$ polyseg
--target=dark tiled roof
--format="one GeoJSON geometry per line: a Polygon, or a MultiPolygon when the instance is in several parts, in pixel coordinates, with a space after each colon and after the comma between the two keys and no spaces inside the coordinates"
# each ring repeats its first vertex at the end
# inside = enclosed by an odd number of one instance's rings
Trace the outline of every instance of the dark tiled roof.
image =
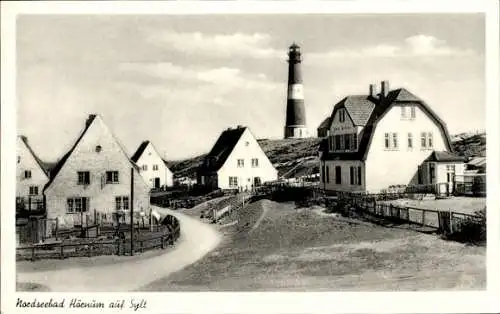
{"type": "Polygon", "coordinates": [[[413,103],[421,108],[440,128],[445,141],[446,148],[451,152],[453,151],[449,134],[446,125],[437,115],[425,102],[414,95],[404,88],[400,88],[389,92],[387,96],[382,101],[374,99],[368,96],[349,96],[335,106],[332,116],[338,108],[342,107],[345,100],[350,97],[354,99],[360,99],[357,97],[364,97],[370,102],[374,104],[374,107],[366,124],[362,131],[360,141],[357,152],[347,153],[326,153],[322,155],[322,160],[365,160],[372,139],[373,133],[378,123],[394,104],[399,103],[413,103]]]}
{"type": "Polygon", "coordinates": [[[131,159],[133,162],[137,162],[146,148],[150,142],[147,140],[145,141],[143,141],[138,148],[131,158],[131,159]]]}
{"type": "Polygon", "coordinates": [[[246,127],[238,127],[240,128],[226,130],[221,134],[209,153],[208,153],[199,169],[199,172],[204,173],[218,171],[222,167],[237,143],[246,129],[246,127]]]}
{"type": "Polygon", "coordinates": [[[50,169],[46,166],[49,166],[41,160],[34,152],[29,144],[26,136],[21,135],[20,138],[23,142],[27,148],[34,158],[37,163],[45,174],[48,176],[49,172],[50,169]]]}
{"type": "Polygon", "coordinates": [[[331,118],[329,115],[328,117],[324,119],[318,127],[318,129],[329,129],[331,122],[331,118]]]}
{"type": "Polygon", "coordinates": [[[454,161],[459,162],[464,162],[465,158],[446,151],[434,151],[425,159],[425,161],[440,162],[450,162],[454,161]]]}
{"type": "Polygon", "coordinates": [[[369,96],[362,95],[360,96],[349,96],[344,99],[344,106],[349,115],[356,126],[365,126],[370,117],[375,107],[375,103],[371,100],[369,96]]]}

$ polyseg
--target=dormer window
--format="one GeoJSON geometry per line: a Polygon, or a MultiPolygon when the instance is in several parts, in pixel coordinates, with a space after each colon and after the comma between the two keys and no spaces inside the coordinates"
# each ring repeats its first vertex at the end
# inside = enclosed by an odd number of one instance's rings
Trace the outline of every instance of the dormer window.
{"type": "Polygon", "coordinates": [[[343,109],[339,109],[339,122],[344,122],[345,120],[345,110],[343,109]]]}
{"type": "Polygon", "coordinates": [[[95,151],[98,153],[102,151],[102,146],[100,145],[98,145],[95,147],[95,151]]]}

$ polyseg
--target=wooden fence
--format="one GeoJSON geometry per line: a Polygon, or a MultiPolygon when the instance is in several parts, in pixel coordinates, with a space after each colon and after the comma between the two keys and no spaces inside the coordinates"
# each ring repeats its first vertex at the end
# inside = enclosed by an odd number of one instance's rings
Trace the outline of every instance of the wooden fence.
{"type": "Polygon", "coordinates": [[[481,216],[455,212],[450,210],[446,211],[441,210],[425,209],[377,202],[377,198],[373,197],[366,197],[346,194],[342,194],[337,199],[348,203],[353,206],[353,209],[378,217],[400,223],[406,223],[418,225],[433,229],[437,232],[445,234],[450,234],[460,229],[463,223],[467,221],[480,224],[481,223],[481,216]]]}
{"type": "MultiPolygon", "coordinates": [[[[22,260],[55,259],[61,259],[73,257],[88,257],[104,255],[131,255],[131,241],[129,237],[124,239],[80,239],[56,241],[30,245],[16,248],[16,260],[22,260]]],[[[180,224],[175,228],[165,228],[166,232],[161,232],[154,234],[140,234],[133,240],[134,244],[134,252],[139,253],[149,250],[159,248],[163,249],[172,244],[180,237],[180,224]]]]}

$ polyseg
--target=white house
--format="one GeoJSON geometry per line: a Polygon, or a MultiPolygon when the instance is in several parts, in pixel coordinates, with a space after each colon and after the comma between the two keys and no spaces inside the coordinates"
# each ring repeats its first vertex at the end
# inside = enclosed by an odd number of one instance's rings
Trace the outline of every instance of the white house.
{"type": "Polygon", "coordinates": [[[87,219],[87,215],[91,218],[98,214],[104,220],[111,221],[121,216],[123,221],[128,215],[132,200],[131,177],[133,171],[133,200],[134,212],[149,214],[149,187],[139,173],[139,169],[128,157],[121,145],[98,115],[90,115],[86,122],[84,129],[72,147],[61,159],[52,171],[52,176],[45,189],[47,212],[47,218],[58,218],[60,227],[70,227],[81,224],[81,219],[87,219]]]}
{"type": "Polygon", "coordinates": [[[225,130],[220,136],[198,170],[198,184],[214,188],[229,189],[250,190],[253,186],[258,186],[265,182],[277,180],[278,173],[268,158],[251,132],[248,127],[238,126],[238,128],[225,130]]]}
{"type": "Polygon", "coordinates": [[[433,184],[450,182],[450,186],[456,175],[462,174],[464,167],[463,158],[457,156],[452,153],[451,141],[445,124],[427,104],[404,88],[389,91],[388,81],[381,84],[381,93],[375,94],[375,85],[370,85],[370,91],[368,95],[347,96],[334,106],[327,135],[320,148],[321,185],[328,190],[358,192],[379,192],[396,185],[408,185],[433,184]]]}
{"type": "Polygon", "coordinates": [[[168,167],[165,160],[160,155],[154,146],[150,141],[145,141],[140,144],[137,150],[131,158],[133,162],[135,162],[139,168],[141,174],[148,185],[152,188],[158,188],[166,186],[173,186],[173,174],[168,167]]]}
{"type": "Polygon", "coordinates": [[[20,209],[31,210],[42,210],[44,205],[43,196],[43,190],[49,179],[49,175],[43,163],[31,148],[26,137],[24,136],[17,136],[17,154],[16,177],[16,207],[20,209]]]}

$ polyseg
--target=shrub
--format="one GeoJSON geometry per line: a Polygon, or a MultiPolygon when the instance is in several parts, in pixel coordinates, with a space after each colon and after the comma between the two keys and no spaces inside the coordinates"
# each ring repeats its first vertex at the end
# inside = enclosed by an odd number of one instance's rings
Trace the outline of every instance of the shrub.
{"type": "Polygon", "coordinates": [[[471,244],[482,245],[486,244],[486,207],[483,209],[474,213],[478,217],[474,219],[468,218],[458,224],[457,229],[452,233],[445,238],[471,244]]]}

